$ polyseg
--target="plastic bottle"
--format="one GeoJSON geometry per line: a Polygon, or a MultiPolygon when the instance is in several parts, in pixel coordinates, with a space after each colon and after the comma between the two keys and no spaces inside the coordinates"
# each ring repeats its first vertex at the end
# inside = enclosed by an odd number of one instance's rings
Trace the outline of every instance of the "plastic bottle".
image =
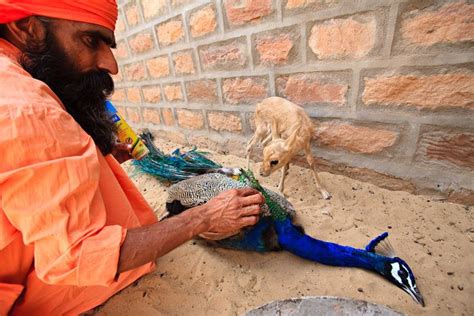
{"type": "Polygon", "coordinates": [[[133,130],[128,124],[118,113],[116,109],[111,102],[107,100],[105,104],[107,110],[113,122],[117,128],[117,132],[118,140],[122,143],[131,144],[132,146],[130,153],[134,159],[139,160],[146,156],[150,152],[146,146],[141,139],[137,136],[133,130]]]}

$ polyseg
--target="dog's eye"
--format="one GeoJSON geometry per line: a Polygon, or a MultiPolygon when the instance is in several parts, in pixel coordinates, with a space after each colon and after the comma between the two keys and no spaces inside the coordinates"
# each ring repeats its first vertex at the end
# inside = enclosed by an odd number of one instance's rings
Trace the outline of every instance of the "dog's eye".
{"type": "Polygon", "coordinates": [[[271,162],[270,160],[270,165],[273,166],[277,165],[278,164],[278,160],[272,160],[271,162]]]}

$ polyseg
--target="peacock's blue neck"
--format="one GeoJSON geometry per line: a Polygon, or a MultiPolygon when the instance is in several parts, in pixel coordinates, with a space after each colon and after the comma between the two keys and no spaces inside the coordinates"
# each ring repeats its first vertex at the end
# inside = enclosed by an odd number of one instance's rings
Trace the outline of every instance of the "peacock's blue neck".
{"type": "Polygon", "coordinates": [[[281,221],[275,221],[274,226],[277,232],[281,247],[301,257],[327,265],[350,267],[356,267],[374,271],[383,274],[385,264],[391,259],[362,249],[358,249],[346,246],[342,246],[334,243],[322,241],[301,233],[295,228],[290,219],[281,221]]]}

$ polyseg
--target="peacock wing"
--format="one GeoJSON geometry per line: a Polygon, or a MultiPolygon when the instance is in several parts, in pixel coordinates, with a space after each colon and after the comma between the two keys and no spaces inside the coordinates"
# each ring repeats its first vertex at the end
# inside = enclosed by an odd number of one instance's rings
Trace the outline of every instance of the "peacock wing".
{"type": "MultiPolygon", "coordinates": [[[[170,216],[176,215],[188,209],[205,203],[220,193],[232,189],[236,189],[250,187],[247,183],[235,180],[219,173],[211,173],[197,176],[184,180],[173,185],[168,189],[168,197],[166,203],[166,207],[170,216]]],[[[259,252],[279,249],[278,243],[278,239],[276,235],[267,205],[262,205],[262,216],[259,222],[254,226],[243,229],[232,236],[221,236],[226,238],[218,240],[212,235],[202,235],[203,238],[212,240],[212,244],[221,247],[236,249],[259,251],[259,252]]],[[[275,192],[268,190],[269,193],[290,215],[294,215],[294,206],[281,195],[275,192]]]]}

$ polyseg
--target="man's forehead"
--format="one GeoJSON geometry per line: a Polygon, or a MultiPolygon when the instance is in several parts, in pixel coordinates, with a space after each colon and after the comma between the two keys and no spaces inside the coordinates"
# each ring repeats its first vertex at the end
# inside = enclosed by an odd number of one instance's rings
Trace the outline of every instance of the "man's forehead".
{"type": "Polygon", "coordinates": [[[57,23],[61,24],[58,28],[58,33],[60,34],[62,30],[67,31],[67,29],[74,31],[82,32],[89,35],[98,37],[104,41],[108,45],[112,47],[116,46],[115,36],[113,32],[109,29],[99,25],[90,23],[58,19],[54,19],[57,23]]]}

